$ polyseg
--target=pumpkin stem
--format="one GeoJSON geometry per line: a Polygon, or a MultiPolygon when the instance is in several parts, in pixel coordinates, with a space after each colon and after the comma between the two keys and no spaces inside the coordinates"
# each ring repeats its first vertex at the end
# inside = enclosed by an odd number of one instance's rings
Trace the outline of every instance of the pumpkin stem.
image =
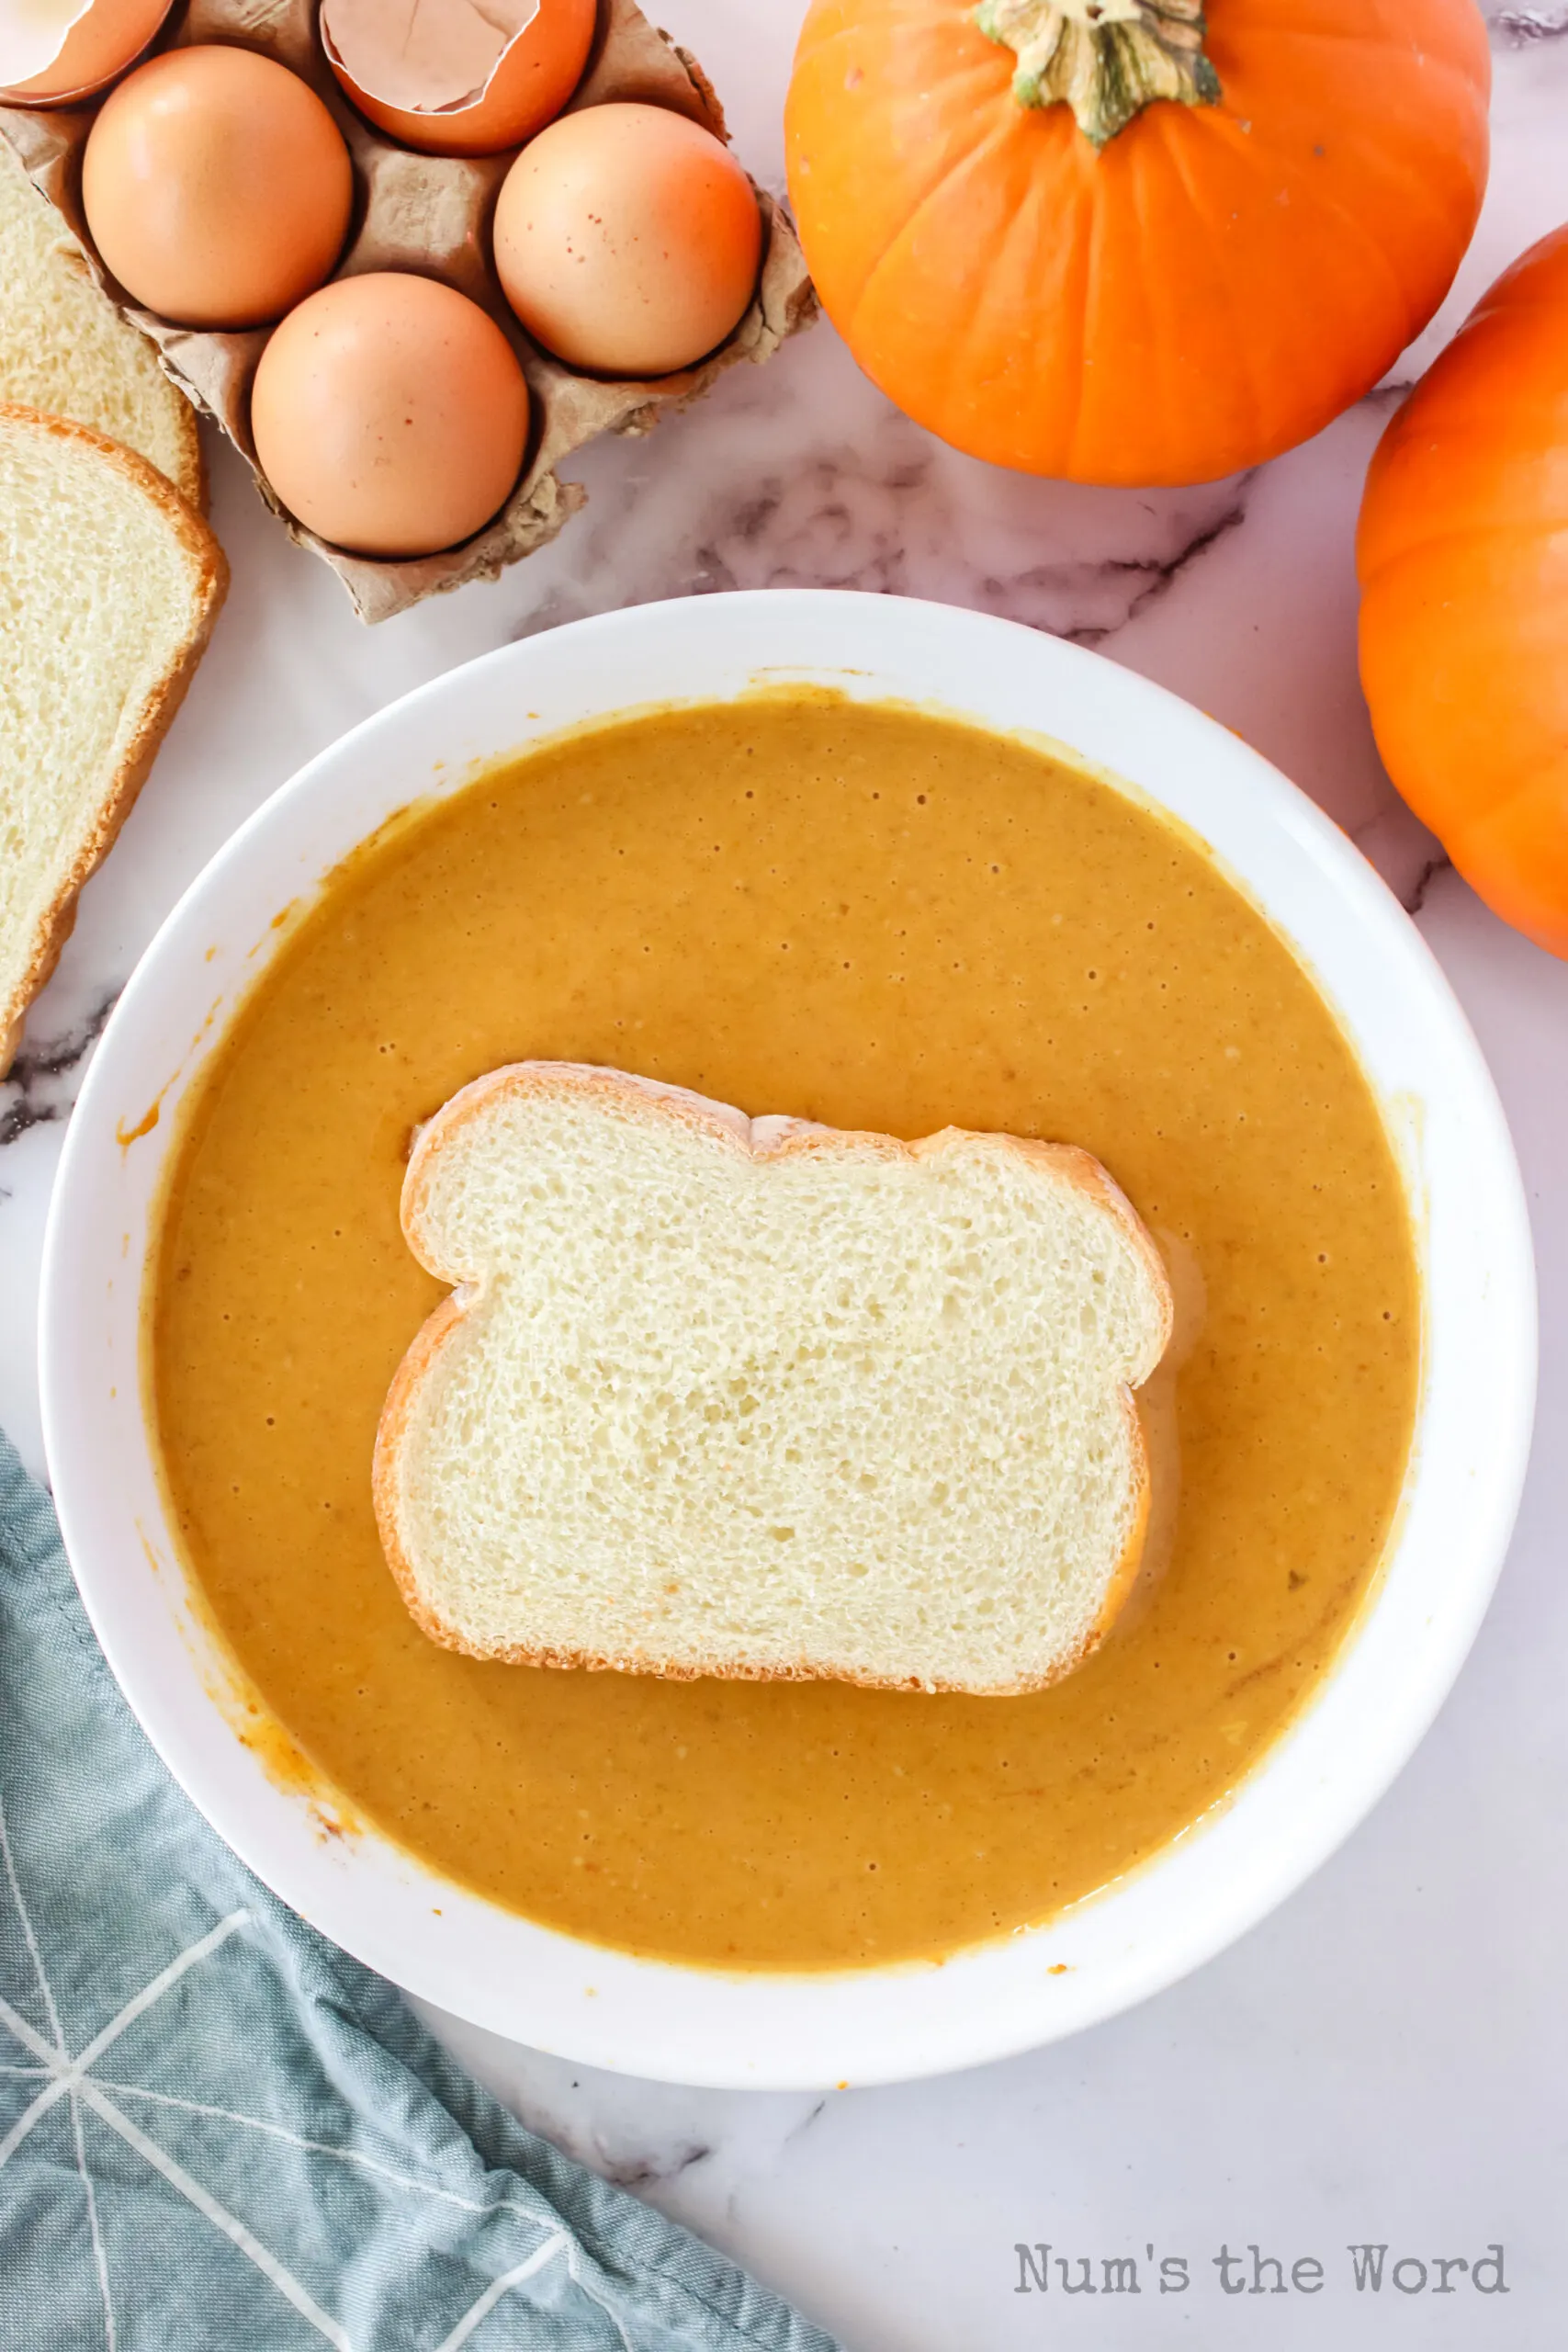
{"type": "Polygon", "coordinates": [[[1099,152],[1146,105],[1159,98],[1192,105],[1215,103],[1222,95],[1217,75],[1203,51],[1202,0],[980,0],[972,19],[986,37],[1014,51],[1019,62],[1011,87],[1018,103],[1030,107],[1068,103],[1081,130],[1099,152]]]}

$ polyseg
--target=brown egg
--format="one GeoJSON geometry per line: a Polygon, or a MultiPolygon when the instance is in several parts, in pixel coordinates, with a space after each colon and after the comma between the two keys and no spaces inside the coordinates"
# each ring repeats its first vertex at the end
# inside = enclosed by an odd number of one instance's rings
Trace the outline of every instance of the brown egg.
{"type": "Polygon", "coordinates": [[[168,14],[173,0],[93,0],[93,5],[72,25],[51,62],[28,78],[0,89],[0,101],[35,107],[58,106],[96,93],[128,67],[152,41],[168,14]]]}
{"type": "Polygon", "coordinates": [[[384,10],[367,0],[328,0],[321,17],[324,55],[345,93],[362,114],[394,141],[417,151],[440,155],[473,155],[500,153],[519,145],[561,110],[583,73],[596,22],[596,0],[540,0],[536,14],[505,46],[477,98],[467,105],[446,96],[437,60],[452,52],[440,11],[428,5],[419,12],[414,25],[434,47],[426,74],[411,53],[400,18],[396,55],[385,55],[387,20],[384,10]],[[428,100],[421,93],[421,80],[429,80],[434,94],[428,100]]]}
{"type": "Polygon", "coordinates": [[[347,146],[322,101],[296,74],[250,51],[206,43],[161,54],[137,69],[105,102],[88,137],[83,158],[83,203],[89,229],[107,268],[135,301],[179,324],[215,329],[237,329],[275,320],[329,277],[345,241],[354,198],[347,146]]]}
{"type": "Polygon", "coordinates": [[[756,196],[739,165],[715,136],[681,115],[647,105],[616,102],[562,116],[537,135],[513,164],[502,187],[493,227],[496,266],[508,300],[529,334],[569,365],[597,373],[637,378],[662,376],[694,363],[728,337],[750,302],[760,262],[762,226],[756,196]]]}
{"type": "Polygon", "coordinates": [[[471,300],[446,286],[417,276],[386,271],[342,279],[310,297],[285,318],[263,351],[252,392],[252,431],[259,464],[284,507],[324,541],[364,555],[404,558],[436,552],[470,537],[503,505],[520,472],[527,435],[530,401],[518,359],[495,322],[471,300]]]}

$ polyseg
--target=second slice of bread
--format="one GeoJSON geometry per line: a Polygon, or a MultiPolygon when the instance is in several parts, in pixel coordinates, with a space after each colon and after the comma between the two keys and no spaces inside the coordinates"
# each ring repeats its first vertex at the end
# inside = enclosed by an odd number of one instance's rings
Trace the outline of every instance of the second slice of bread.
{"type": "Polygon", "coordinates": [[[0,400],[71,419],[135,450],[165,475],[194,507],[205,507],[206,485],[197,416],[191,403],[161,368],[153,343],[120,314],[91,278],[83,252],[58,214],[32,185],[4,136],[0,136],[0,400]]]}
{"type": "Polygon", "coordinates": [[[378,1442],[374,1497],[384,1545],[412,1612],[434,1639],[478,1657],[686,1676],[826,1678],[924,1690],[1009,1694],[1043,1686],[1085,1657],[1114,1613],[1136,1564],[1147,1507],[1148,1470],[1132,1390],[1152,1373],[1170,1336],[1171,1297],[1155,1245],[1099,1162],[1071,1148],[951,1129],[917,1142],[764,1119],[615,1071],[546,1062],[501,1069],[457,1094],[420,1134],[403,1187],[403,1229],[423,1263],[456,1289],[412,1343],[389,1395],[378,1442]]]}
{"type": "Polygon", "coordinates": [[[73,922],[77,891],[111,844],[149,769],[208,639],[229,578],[222,552],[208,526],[159,470],[130,450],[67,421],[0,402],[0,1076],[9,1065],[26,1007],[49,978],[73,922]]]}

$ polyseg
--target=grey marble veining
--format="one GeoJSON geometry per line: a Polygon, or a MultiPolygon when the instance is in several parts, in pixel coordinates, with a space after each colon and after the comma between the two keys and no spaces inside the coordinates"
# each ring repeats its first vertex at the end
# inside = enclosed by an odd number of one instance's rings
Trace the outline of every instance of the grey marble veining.
{"type": "Polygon", "coordinates": [[[69,1115],[81,1073],[121,992],[116,984],[108,985],[81,1020],[53,1037],[40,1035],[41,1021],[35,1020],[0,1089],[0,1150],[38,1126],[64,1121],[69,1115]]]}
{"type": "Polygon", "coordinates": [[[1495,40],[1512,47],[1523,47],[1536,42],[1555,40],[1568,35],[1568,9],[1500,6],[1494,3],[1485,8],[1495,40]]]}

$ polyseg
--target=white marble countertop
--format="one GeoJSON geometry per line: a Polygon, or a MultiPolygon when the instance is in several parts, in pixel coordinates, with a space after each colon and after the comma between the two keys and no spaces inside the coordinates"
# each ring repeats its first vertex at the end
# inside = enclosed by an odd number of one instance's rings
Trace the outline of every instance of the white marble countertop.
{"type": "MultiPolygon", "coordinates": [[[[733,586],[814,583],[921,594],[998,611],[1089,643],[1189,696],[1252,741],[1348,828],[1410,904],[1477,1028],[1514,1127],[1535,1220],[1542,1302],[1542,1387],[1532,1476],[1498,1598],[1456,1692],[1411,1767],[1342,1853],[1262,1928],[1187,1983],[1077,2041],[966,2075],[826,2098],[687,2091],[594,2074],[440,2020],[453,2046],[529,2121],[729,2249],[859,2352],[1005,2352],[1046,2342],[1117,2352],[1337,2346],[1557,2352],[1568,2311],[1568,2017],[1560,1959],[1568,1937],[1568,1715],[1562,1700],[1568,1620],[1568,970],[1507,932],[1479,905],[1393,796],[1376,759],[1355,676],[1352,527],[1364,467],[1392,401],[1511,256],[1568,216],[1568,4],[1506,8],[1494,1],[1494,176],[1479,233],[1450,302],[1392,380],[1308,446],[1250,477],[1184,493],[1110,493],[1019,480],[954,456],[889,410],[823,325],[644,442],[600,445],[578,464],[592,503],[555,546],[513,571],[367,632],[325,570],[285,539],[227,449],[214,449],[213,512],[235,579],[212,649],[114,856],[85,893],[78,928],[0,1096],[0,1421],[40,1466],[32,1341],[39,1244],[64,1120],[92,1041],[139,953],[175,896],[244,814],[344,729],[413,684],[515,636],[623,603],[733,586]],[[1355,2289],[1347,2248],[1364,2241],[1427,2261],[1505,2248],[1504,2293],[1479,2294],[1461,2269],[1448,2295],[1355,2289]],[[1137,2259],[1140,2296],[1063,2296],[1055,2256],[1137,2259]],[[1325,2265],[1321,2291],[1251,2294],[1250,2247],[1325,2265]],[[1053,2248],[1050,2298],[1019,2292],[1018,2241],[1053,2248]],[[1155,2265],[1185,2256],[1191,2285],[1162,2295],[1155,2265]],[[1228,2295],[1213,2259],[1225,2245],[1245,2256],[1228,2295]]],[[[669,0],[661,14],[711,71],[751,168],[782,186],[779,112],[801,0],[669,0]]]]}

